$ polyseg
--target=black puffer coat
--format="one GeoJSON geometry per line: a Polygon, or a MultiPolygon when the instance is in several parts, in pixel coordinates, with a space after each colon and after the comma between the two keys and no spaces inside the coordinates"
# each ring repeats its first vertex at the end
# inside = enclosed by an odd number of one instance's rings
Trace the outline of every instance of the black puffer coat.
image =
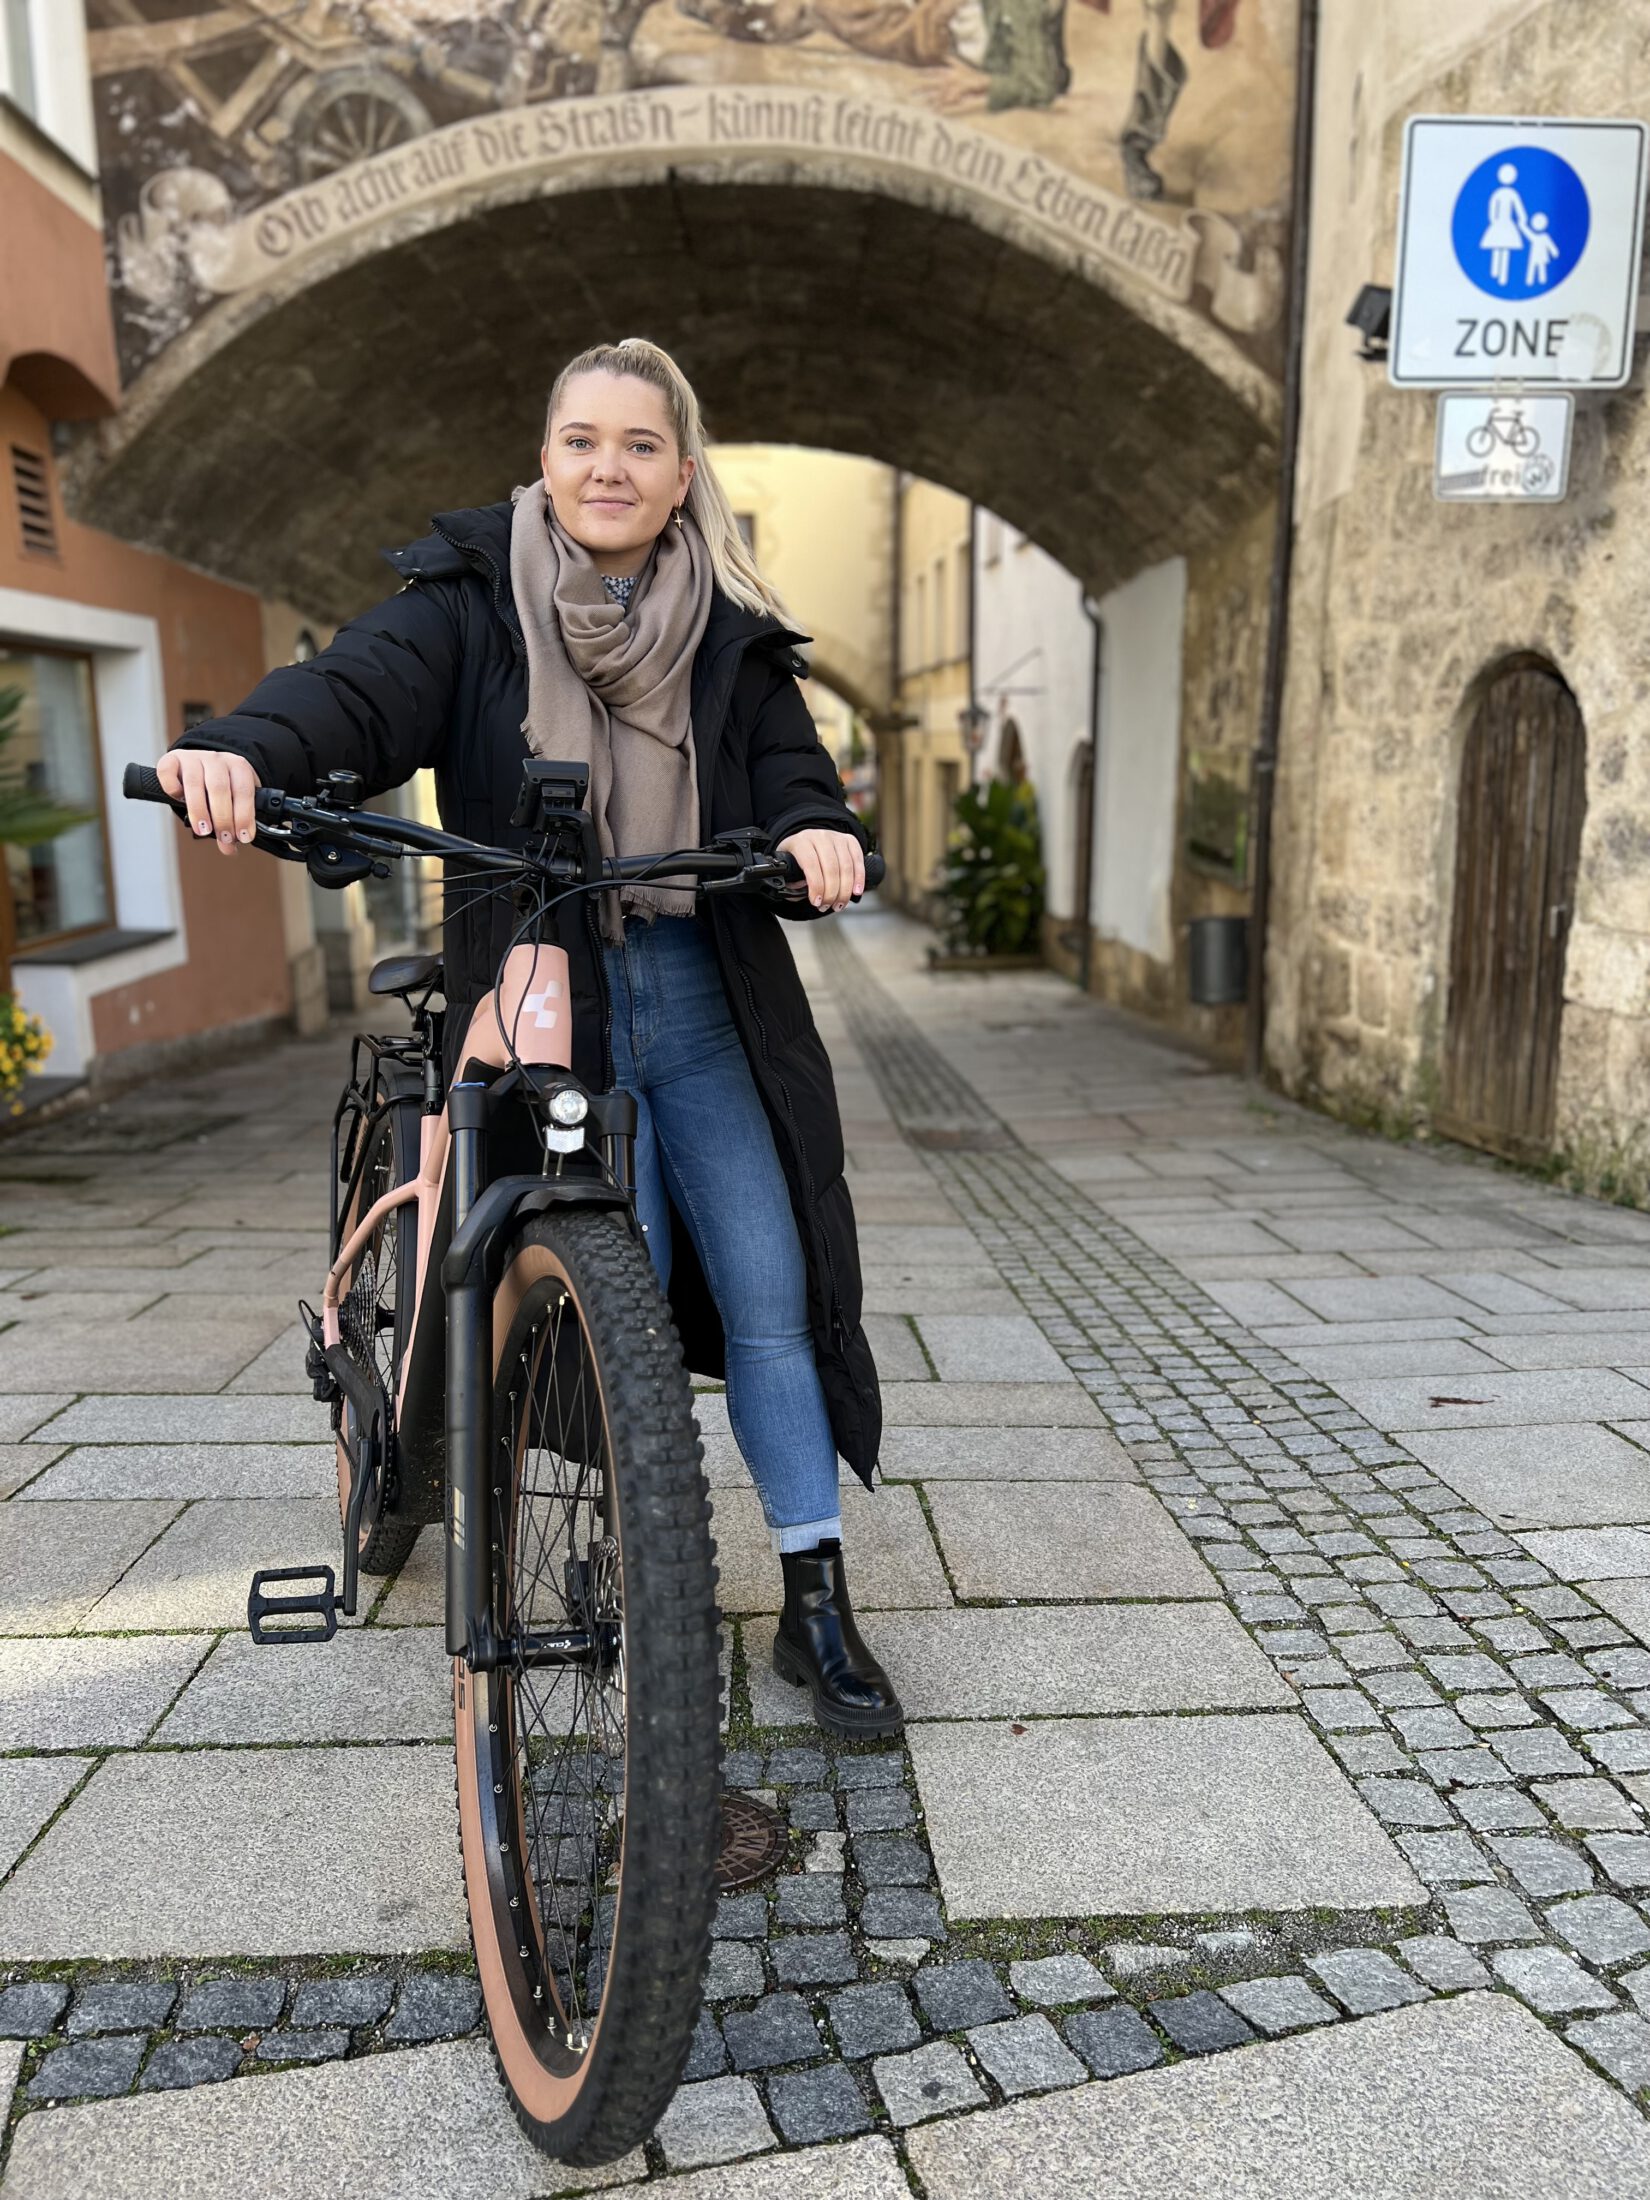
{"type": "MultiPolygon", "coordinates": [[[[344,628],[316,659],[271,672],[233,713],[195,728],[180,745],[243,754],[266,785],[306,794],[327,771],[352,769],[376,795],[431,767],[446,829],[493,845],[520,846],[524,835],[509,822],[527,750],[520,728],[526,713],[526,655],[509,582],[510,503],[439,515],[432,535],[386,555],[407,586],[344,628]]],[[[773,1129],[806,1257],[815,1355],[839,1451],[868,1484],[878,1455],[882,1415],[875,1366],[861,1323],[862,1284],[831,1068],[774,910],[747,896],[724,896],[706,904],[731,1010],[773,1129]]],[[[797,688],[799,636],[717,594],[692,675],[692,716],[704,836],[755,824],[777,840],[808,826],[860,832],[797,688]]],[[[469,894],[457,879],[449,887],[445,937],[446,982],[455,1044],[471,1005],[491,987],[514,921],[506,898],[469,894]]],[[[589,897],[557,912],[571,964],[577,1074],[599,1089],[611,1081],[606,990],[589,897]]],[[[670,1298],[691,1368],[723,1373],[721,1322],[678,1217],[670,1298]]]]}

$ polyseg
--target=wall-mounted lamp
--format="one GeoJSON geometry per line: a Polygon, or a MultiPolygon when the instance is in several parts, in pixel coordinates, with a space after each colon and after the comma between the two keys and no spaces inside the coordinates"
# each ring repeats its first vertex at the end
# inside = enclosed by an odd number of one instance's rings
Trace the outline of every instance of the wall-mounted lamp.
{"type": "Polygon", "coordinates": [[[1358,357],[1369,362],[1385,362],[1388,355],[1393,292],[1389,286],[1367,284],[1361,287],[1346,318],[1346,323],[1358,330],[1364,340],[1358,357]]]}

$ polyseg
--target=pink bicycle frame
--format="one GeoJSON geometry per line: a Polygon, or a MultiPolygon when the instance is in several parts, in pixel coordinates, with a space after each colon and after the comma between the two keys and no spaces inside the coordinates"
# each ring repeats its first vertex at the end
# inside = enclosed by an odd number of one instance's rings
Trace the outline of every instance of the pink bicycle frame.
{"type": "MultiPolygon", "coordinates": [[[[557,946],[521,944],[510,950],[495,988],[473,1009],[459,1060],[480,1060],[501,1071],[517,1061],[530,1066],[570,1067],[572,1029],[567,952],[557,946]]],[[[327,1274],[322,1297],[323,1340],[328,1347],[340,1342],[340,1308],[362,1253],[388,1214],[410,1202],[417,1202],[417,1244],[413,1310],[406,1334],[415,1335],[451,1143],[447,1109],[422,1117],[420,1163],[417,1176],[379,1197],[350,1231],[327,1274]]],[[[404,1354],[396,1405],[399,1414],[412,1355],[404,1354]]]]}

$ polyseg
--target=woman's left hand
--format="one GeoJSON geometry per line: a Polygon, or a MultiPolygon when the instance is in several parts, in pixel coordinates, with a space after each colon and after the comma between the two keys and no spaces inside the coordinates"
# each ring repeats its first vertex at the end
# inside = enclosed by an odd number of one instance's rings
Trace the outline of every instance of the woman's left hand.
{"type": "Polygon", "coordinates": [[[858,838],[850,833],[821,829],[807,829],[790,835],[779,844],[779,852],[791,854],[801,869],[810,904],[820,910],[839,910],[865,891],[864,854],[858,838]]]}

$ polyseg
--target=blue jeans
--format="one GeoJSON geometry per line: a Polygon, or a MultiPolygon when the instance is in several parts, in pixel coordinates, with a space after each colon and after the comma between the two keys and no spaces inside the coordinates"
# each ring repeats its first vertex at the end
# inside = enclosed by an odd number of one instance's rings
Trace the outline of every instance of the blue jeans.
{"type": "Polygon", "coordinates": [[[683,1217],[717,1306],[725,1333],[728,1410],[733,1433],[756,1486],[777,1550],[802,1550],[841,1533],[836,1451],[816,1366],[808,1317],[804,1257],[773,1136],[727,1003],[715,949],[705,925],[695,918],[661,917],[652,922],[627,918],[623,945],[605,948],[615,1084],[635,1094],[640,1110],[635,1155],[638,1212],[661,1286],[669,1283],[671,1204],[683,1217]]]}

